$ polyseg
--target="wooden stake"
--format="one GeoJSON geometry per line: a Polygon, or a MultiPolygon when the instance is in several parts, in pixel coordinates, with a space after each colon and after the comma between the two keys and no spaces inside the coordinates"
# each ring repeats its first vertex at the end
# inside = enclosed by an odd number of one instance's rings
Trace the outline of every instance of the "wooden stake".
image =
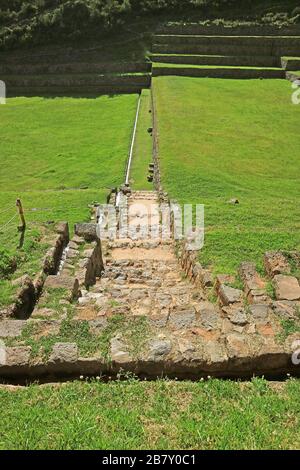
{"type": "Polygon", "coordinates": [[[26,222],[25,220],[23,208],[21,200],[18,198],[16,201],[16,205],[18,209],[19,214],[21,222],[22,225],[19,228],[20,231],[24,231],[26,227],[26,222]]]}

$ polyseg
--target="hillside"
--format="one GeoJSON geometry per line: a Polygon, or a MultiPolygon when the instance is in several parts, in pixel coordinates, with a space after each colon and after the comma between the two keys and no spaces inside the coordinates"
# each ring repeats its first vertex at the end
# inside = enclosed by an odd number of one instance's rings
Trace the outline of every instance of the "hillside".
{"type": "Polygon", "coordinates": [[[0,51],[20,47],[28,47],[61,43],[62,41],[74,44],[90,41],[94,42],[110,34],[121,33],[143,33],[150,31],[162,22],[175,21],[187,21],[204,22],[217,20],[218,24],[223,20],[238,23],[248,21],[256,23],[279,25],[277,26],[296,24],[300,21],[299,0],[287,0],[283,1],[273,0],[243,0],[241,9],[241,2],[236,0],[108,0],[78,0],[74,1],[62,0],[1,0],[0,5],[0,51]]]}

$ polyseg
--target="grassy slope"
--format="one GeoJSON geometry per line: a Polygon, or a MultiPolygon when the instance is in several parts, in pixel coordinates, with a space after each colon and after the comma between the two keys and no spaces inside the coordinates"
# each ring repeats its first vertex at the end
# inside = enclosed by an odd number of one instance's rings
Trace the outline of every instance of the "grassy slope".
{"type": "Polygon", "coordinates": [[[0,433],[0,449],[161,449],[298,449],[300,444],[299,420],[300,414],[300,404],[299,400],[300,382],[296,380],[290,380],[285,383],[272,385],[260,379],[256,379],[250,383],[239,383],[214,380],[202,383],[182,383],[163,381],[144,383],[134,381],[103,384],[94,382],[90,383],[75,382],[59,386],[41,386],[33,385],[28,388],[12,391],[0,388],[0,401],[6,405],[0,409],[1,426],[0,433]]]}
{"type": "Polygon", "coordinates": [[[282,80],[248,80],[244,81],[184,78],[178,77],[161,77],[153,80],[158,112],[161,167],[163,184],[172,197],[183,203],[204,203],[206,207],[206,243],[201,255],[203,263],[213,265],[215,270],[221,272],[234,271],[242,260],[253,260],[260,263],[263,253],[269,249],[300,249],[299,227],[299,164],[300,142],[298,136],[298,123],[300,115],[300,106],[291,105],[291,84],[282,80]],[[232,198],[238,198],[240,202],[236,207],[226,203],[232,198]]]}
{"type": "MultiPolygon", "coordinates": [[[[23,98],[9,99],[7,105],[0,107],[0,116],[1,124],[0,131],[1,151],[0,174],[0,247],[16,252],[19,240],[17,229],[17,219],[2,230],[1,229],[17,211],[14,206],[16,197],[21,197],[25,208],[28,227],[26,234],[24,249],[30,257],[30,266],[40,255],[39,251],[32,248],[31,240],[35,237],[35,225],[50,220],[69,220],[71,228],[75,222],[88,220],[89,216],[88,204],[94,201],[104,202],[107,192],[106,187],[118,185],[123,182],[124,169],[129,147],[137,100],[137,95],[123,95],[114,97],[103,96],[97,99],[79,99],[65,98],[61,99],[23,98]]],[[[0,282],[0,305],[3,292],[4,285],[0,282]]]]}
{"type": "Polygon", "coordinates": [[[131,185],[136,190],[153,190],[153,185],[147,181],[149,163],[152,163],[152,140],[151,136],[148,132],[148,130],[152,125],[152,115],[149,111],[151,108],[151,95],[150,90],[143,90],[141,97],[141,103],[135,143],[132,164],[131,175],[131,185]]]}

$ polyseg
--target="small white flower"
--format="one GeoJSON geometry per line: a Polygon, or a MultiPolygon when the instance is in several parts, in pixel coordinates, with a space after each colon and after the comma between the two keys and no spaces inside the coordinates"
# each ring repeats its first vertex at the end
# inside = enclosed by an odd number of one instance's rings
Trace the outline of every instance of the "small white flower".
{"type": "Polygon", "coordinates": [[[84,376],[82,374],[80,377],[80,380],[84,380],[84,376]]]}

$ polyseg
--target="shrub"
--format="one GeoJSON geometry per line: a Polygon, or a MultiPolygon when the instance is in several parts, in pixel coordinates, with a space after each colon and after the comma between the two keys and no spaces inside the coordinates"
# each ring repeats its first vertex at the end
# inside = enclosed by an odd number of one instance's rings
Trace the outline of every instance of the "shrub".
{"type": "Polygon", "coordinates": [[[14,256],[6,250],[1,248],[0,251],[0,279],[5,279],[15,271],[17,267],[17,260],[15,256],[14,256]]]}
{"type": "MultiPolygon", "coordinates": [[[[223,13],[232,8],[238,9],[241,5],[240,0],[26,0],[1,0],[0,21],[0,47],[7,48],[22,44],[44,44],[50,41],[57,42],[101,36],[114,29],[118,28],[127,21],[146,13],[156,14],[162,11],[179,12],[188,12],[192,9],[198,9],[200,15],[208,17],[210,13],[216,14],[221,7],[223,13]]],[[[300,7],[293,9],[293,18],[289,18],[287,14],[264,20],[272,24],[282,25],[299,22],[299,13],[300,7]]],[[[264,5],[264,1],[243,0],[243,7],[240,12],[245,15],[245,11],[257,6],[264,5]]],[[[272,2],[268,1],[265,6],[272,10],[272,2]]],[[[278,1],[273,9],[278,9],[278,1]]],[[[289,10],[288,6],[282,10],[289,10]]]]}
{"type": "Polygon", "coordinates": [[[298,7],[296,7],[292,12],[292,17],[294,17],[298,15],[300,15],[300,6],[298,7]]]}

